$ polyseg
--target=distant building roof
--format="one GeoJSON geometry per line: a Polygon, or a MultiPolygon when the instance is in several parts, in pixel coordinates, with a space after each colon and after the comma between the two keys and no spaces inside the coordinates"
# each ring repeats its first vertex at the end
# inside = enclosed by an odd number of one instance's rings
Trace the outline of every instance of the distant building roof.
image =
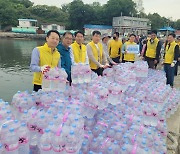
{"type": "Polygon", "coordinates": [[[92,25],[88,24],[83,26],[85,27],[83,28],[96,29],[112,29],[113,27],[112,26],[104,25],[92,25]]]}
{"type": "Polygon", "coordinates": [[[54,25],[63,26],[65,25],[60,24],[50,23],[43,23],[40,25],[54,25]]]}
{"type": "Polygon", "coordinates": [[[147,21],[148,23],[149,19],[147,18],[141,18],[133,16],[117,16],[119,17],[114,17],[112,18],[117,18],[128,19],[139,20],[143,21],[147,21]]]}
{"type": "Polygon", "coordinates": [[[37,20],[33,19],[17,19],[20,21],[32,21],[37,22],[37,20]]]}
{"type": "Polygon", "coordinates": [[[171,27],[164,27],[160,29],[158,30],[160,31],[175,31],[175,29],[171,27]]]}

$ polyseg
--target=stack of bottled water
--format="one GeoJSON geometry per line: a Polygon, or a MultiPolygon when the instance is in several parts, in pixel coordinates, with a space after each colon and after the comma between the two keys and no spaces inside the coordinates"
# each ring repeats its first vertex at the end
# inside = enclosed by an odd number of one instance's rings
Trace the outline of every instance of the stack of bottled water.
{"type": "Polygon", "coordinates": [[[0,150],[2,149],[9,153],[27,153],[30,151],[34,154],[77,153],[103,153],[107,154],[118,153],[126,154],[129,153],[133,154],[154,153],[166,153],[166,141],[167,131],[166,118],[175,112],[180,102],[180,92],[165,84],[164,80],[165,74],[161,71],[149,70],[148,74],[137,76],[136,68],[137,64],[126,63],[105,71],[105,76],[99,77],[93,73],[91,75],[91,83],[81,82],[78,77],[78,84],[74,84],[70,87],[66,87],[63,93],[62,88],[55,91],[39,91],[36,93],[28,94],[28,92],[19,92],[15,94],[12,101],[14,106],[18,106],[21,110],[17,110],[19,116],[17,116],[18,120],[15,120],[14,111],[12,113],[10,105],[6,102],[0,100],[0,113],[1,131],[0,150]],[[33,100],[32,105],[28,105],[30,102],[26,100],[33,100]],[[24,102],[29,102],[25,106],[24,102]],[[119,76],[123,77],[123,79],[117,77],[119,76]],[[22,98],[25,97],[26,101],[22,98]],[[127,71],[125,69],[127,65],[127,71]],[[126,86],[123,81],[127,84],[126,86]]]}
{"type": "Polygon", "coordinates": [[[65,89],[66,88],[67,74],[63,68],[60,69],[56,67],[57,68],[51,68],[50,71],[46,72],[43,77],[42,84],[42,89],[45,91],[50,91],[61,90],[63,92],[65,89]]]}
{"type": "Polygon", "coordinates": [[[13,97],[11,105],[13,105],[14,109],[15,109],[14,111],[16,112],[15,115],[16,118],[19,118],[19,113],[23,113],[25,110],[29,110],[31,107],[35,105],[35,98],[34,100],[33,95],[28,93],[28,91],[20,92],[19,90],[13,97]]]}
{"type": "Polygon", "coordinates": [[[14,116],[10,110],[10,105],[5,102],[1,100],[0,99],[1,112],[0,110],[1,118],[0,137],[0,152],[3,154],[3,153],[12,154],[10,153],[16,154],[20,154],[29,153],[29,132],[25,123],[21,123],[21,122],[17,120],[16,121],[14,116]]]}
{"type": "Polygon", "coordinates": [[[79,63],[75,63],[77,64],[72,65],[71,72],[72,83],[74,84],[78,84],[87,83],[91,82],[91,70],[89,65],[87,64],[79,63]]]}
{"type": "Polygon", "coordinates": [[[148,66],[147,62],[143,61],[137,61],[134,63],[135,67],[134,65],[134,70],[136,74],[137,77],[147,77],[148,75],[148,66]]]}

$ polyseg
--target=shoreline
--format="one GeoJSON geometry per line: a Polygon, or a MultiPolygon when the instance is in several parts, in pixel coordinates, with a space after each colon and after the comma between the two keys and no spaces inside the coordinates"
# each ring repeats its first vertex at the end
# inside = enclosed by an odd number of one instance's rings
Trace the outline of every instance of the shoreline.
{"type": "Polygon", "coordinates": [[[23,39],[43,39],[41,40],[45,39],[46,35],[47,34],[30,34],[20,33],[6,32],[0,32],[0,38],[8,38],[23,39]]]}

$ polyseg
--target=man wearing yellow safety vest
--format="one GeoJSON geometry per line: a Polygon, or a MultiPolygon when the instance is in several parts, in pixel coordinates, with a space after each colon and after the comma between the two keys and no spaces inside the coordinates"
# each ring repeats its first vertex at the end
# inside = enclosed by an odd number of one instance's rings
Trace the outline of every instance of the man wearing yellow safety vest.
{"type": "Polygon", "coordinates": [[[174,77],[175,65],[177,62],[179,54],[179,47],[177,43],[176,44],[175,39],[176,35],[172,33],[168,35],[168,43],[165,50],[164,61],[163,60],[164,65],[164,69],[166,74],[167,82],[168,85],[169,83],[171,87],[173,87],[174,77]]]}
{"type": "Polygon", "coordinates": [[[72,64],[77,63],[82,63],[89,64],[89,61],[87,53],[86,46],[83,44],[84,40],[84,33],[80,32],[82,31],[78,31],[74,33],[75,37],[75,40],[73,44],[71,44],[71,51],[70,49],[71,53],[71,56],[72,64]]]}
{"type": "MultiPolygon", "coordinates": [[[[179,75],[178,74],[178,66],[180,66],[180,54],[179,52],[178,60],[175,66],[175,76],[179,75]]],[[[177,36],[177,41],[176,41],[180,49],[180,35],[178,38],[177,36]]]]}
{"type": "Polygon", "coordinates": [[[157,37],[157,31],[155,30],[154,29],[151,33],[151,37],[147,42],[147,43],[144,53],[143,58],[144,56],[146,61],[147,61],[149,68],[155,69],[155,65],[159,62],[161,47],[161,43],[157,37]]]}
{"type": "Polygon", "coordinates": [[[109,43],[108,47],[110,59],[111,57],[113,61],[117,63],[120,63],[121,61],[121,54],[122,56],[121,52],[122,46],[122,41],[119,40],[119,33],[117,32],[116,31],[113,35],[113,40],[110,40],[109,43]]]}
{"type": "Polygon", "coordinates": [[[58,31],[54,30],[50,30],[47,34],[46,41],[46,43],[42,46],[37,47],[33,49],[32,53],[31,60],[30,68],[32,72],[34,72],[33,82],[34,86],[33,90],[36,91],[37,91],[43,87],[41,87],[42,83],[42,78],[44,73],[48,71],[49,71],[50,68],[58,67],[60,68],[61,66],[60,55],[56,47],[58,44],[60,39],[60,35],[58,31]]]}
{"type": "Polygon", "coordinates": [[[108,65],[106,57],[103,50],[103,47],[101,42],[100,44],[101,35],[102,34],[98,31],[93,31],[92,36],[92,41],[88,43],[86,47],[87,47],[87,52],[89,60],[89,63],[92,71],[93,71],[99,75],[101,75],[102,77],[103,70],[108,67],[109,67],[109,63],[108,65]]]}
{"type": "Polygon", "coordinates": [[[124,53],[124,62],[130,62],[134,63],[135,59],[135,54],[133,53],[128,53],[127,48],[129,45],[136,45],[135,41],[136,35],[135,34],[131,34],[129,37],[129,41],[125,42],[122,48],[122,53],[124,53]]]}

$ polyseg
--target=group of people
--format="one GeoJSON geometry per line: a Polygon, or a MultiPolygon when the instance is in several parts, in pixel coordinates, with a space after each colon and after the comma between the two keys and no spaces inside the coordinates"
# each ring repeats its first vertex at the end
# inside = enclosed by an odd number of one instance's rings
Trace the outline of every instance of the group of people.
{"type": "Polygon", "coordinates": [[[167,82],[168,85],[169,83],[172,88],[173,86],[174,80],[174,76],[177,75],[178,67],[178,66],[180,62],[180,49],[179,51],[180,45],[180,37],[177,38],[177,42],[176,40],[176,36],[174,33],[170,33],[167,38],[167,39],[163,45],[163,42],[158,39],[157,36],[157,30],[156,32],[155,30],[151,32],[151,36],[145,40],[144,44],[141,51],[141,55],[143,58],[143,59],[147,61],[149,68],[156,69],[157,65],[160,61],[161,58],[162,60],[161,64],[164,65],[164,70],[166,74],[167,82]],[[161,54],[162,48],[163,50],[163,54],[161,54]]]}
{"type": "MultiPolygon", "coordinates": [[[[99,75],[103,75],[103,70],[114,65],[116,65],[122,62],[135,62],[135,54],[127,52],[127,47],[130,45],[136,45],[135,41],[136,35],[132,33],[127,41],[121,41],[119,38],[119,33],[115,32],[113,35],[113,40],[108,34],[101,35],[100,31],[93,31],[91,40],[86,46],[84,43],[84,33],[78,30],[74,35],[69,32],[65,32],[61,39],[59,32],[55,30],[50,30],[47,34],[46,39],[46,43],[42,46],[34,48],[32,52],[30,68],[32,72],[34,72],[33,82],[34,86],[34,91],[41,89],[43,74],[51,68],[57,67],[64,68],[68,76],[67,82],[71,83],[71,66],[76,63],[80,63],[89,64],[91,70],[99,75]],[[73,38],[75,40],[73,43],[73,38]]],[[[173,86],[174,74],[174,69],[179,57],[179,47],[175,41],[175,34],[169,34],[168,39],[168,45],[167,43],[164,59],[164,66],[167,77],[167,84],[173,86]]],[[[148,39],[146,45],[142,47],[141,55],[147,62],[150,68],[154,69],[159,61],[161,48],[161,42],[158,40],[156,31],[151,31],[151,38],[148,39]]]]}

